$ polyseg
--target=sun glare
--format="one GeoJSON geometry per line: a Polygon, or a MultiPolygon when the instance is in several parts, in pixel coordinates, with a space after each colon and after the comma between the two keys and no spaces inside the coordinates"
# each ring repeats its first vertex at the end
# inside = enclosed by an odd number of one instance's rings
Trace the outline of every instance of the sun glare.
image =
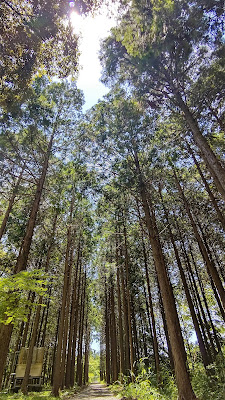
{"type": "Polygon", "coordinates": [[[71,12],[70,17],[71,23],[73,27],[75,33],[77,33],[77,34],[81,32],[83,27],[84,19],[85,18],[82,18],[76,11],[72,11],[74,12],[71,12]]]}
{"type": "Polygon", "coordinates": [[[98,53],[100,49],[100,40],[107,36],[109,33],[110,28],[116,24],[115,18],[113,18],[113,12],[110,18],[106,11],[108,10],[101,9],[101,14],[94,15],[90,14],[86,16],[80,16],[73,7],[70,14],[70,20],[75,33],[79,36],[79,41],[80,59],[79,57],[80,69],[77,84],[85,93],[85,97],[91,99],[92,103],[96,102],[102,95],[106,93],[106,89],[99,81],[101,70],[100,62],[98,57],[98,53]]]}

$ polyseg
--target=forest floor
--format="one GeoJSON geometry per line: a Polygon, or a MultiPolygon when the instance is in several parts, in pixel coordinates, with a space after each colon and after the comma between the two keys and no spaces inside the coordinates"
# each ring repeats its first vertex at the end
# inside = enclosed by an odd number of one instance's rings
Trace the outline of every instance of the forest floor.
{"type": "Polygon", "coordinates": [[[71,399],[69,400],[84,400],[82,399],[91,400],[104,400],[102,399],[111,400],[117,400],[119,399],[114,396],[113,396],[109,389],[108,389],[106,385],[98,383],[93,383],[95,384],[91,384],[83,389],[78,393],[69,398],[71,399]]]}

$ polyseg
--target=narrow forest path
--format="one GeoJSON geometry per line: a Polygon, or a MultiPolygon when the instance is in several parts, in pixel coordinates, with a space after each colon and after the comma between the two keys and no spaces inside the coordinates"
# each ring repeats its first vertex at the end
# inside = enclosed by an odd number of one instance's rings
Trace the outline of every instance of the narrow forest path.
{"type": "Polygon", "coordinates": [[[72,400],[84,400],[82,399],[91,400],[101,400],[105,399],[110,400],[117,400],[119,399],[114,396],[113,396],[109,389],[108,389],[106,385],[102,384],[94,383],[96,384],[91,384],[87,387],[82,390],[81,392],[74,395],[69,399],[72,400]]]}

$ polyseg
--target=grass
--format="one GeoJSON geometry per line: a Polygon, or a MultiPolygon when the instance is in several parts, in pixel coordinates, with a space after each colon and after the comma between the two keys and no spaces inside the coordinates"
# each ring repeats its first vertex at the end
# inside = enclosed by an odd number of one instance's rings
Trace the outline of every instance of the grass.
{"type": "MultiPolygon", "coordinates": [[[[0,400],[53,400],[57,399],[55,397],[51,395],[51,390],[44,390],[41,392],[31,392],[27,395],[26,396],[21,393],[22,392],[16,393],[8,393],[0,392],[0,400]]],[[[66,400],[71,397],[74,393],[74,389],[70,389],[72,390],[65,390],[60,393],[60,399],[66,400]]]]}

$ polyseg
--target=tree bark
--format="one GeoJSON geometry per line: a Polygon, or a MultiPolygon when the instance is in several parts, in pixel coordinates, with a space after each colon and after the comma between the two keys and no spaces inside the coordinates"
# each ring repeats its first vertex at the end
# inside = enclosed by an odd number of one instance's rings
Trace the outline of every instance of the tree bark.
{"type": "Polygon", "coordinates": [[[213,322],[206,297],[203,285],[198,272],[197,267],[193,254],[191,247],[189,247],[190,251],[190,253],[193,263],[195,271],[198,281],[201,292],[205,306],[208,317],[209,318],[212,329],[217,347],[219,352],[221,351],[221,345],[213,322]]]}
{"type": "Polygon", "coordinates": [[[78,386],[82,386],[83,376],[83,367],[82,363],[83,353],[83,342],[84,322],[85,315],[86,297],[86,273],[85,271],[82,281],[82,298],[80,310],[79,327],[78,349],[77,360],[77,370],[76,379],[78,386]]]}
{"type": "Polygon", "coordinates": [[[204,176],[199,164],[195,156],[193,151],[188,143],[189,142],[186,142],[188,149],[192,157],[203,182],[206,190],[212,203],[215,210],[217,214],[219,220],[225,232],[225,218],[220,209],[217,203],[216,199],[213,194],[207,181],[204,176]]]}
{"type": "Polygon", "coordinates": [[[78,279],[80,260],[80,238],[79,240],[77,250],[77,256],[75,274],[73,286],[71,303],[70,318],[70,324],[68,342],[67,361],[66,365],[66,369],[65,384],[66,388],[70,388],[73,385],[71,381],[72,353],[72,348],[75,344],[73,342],[73,337],[75,322],[76,300],[78,289],[78,279]]]}
{"type": "Polygon", "coordinates": [[[8,206],[3,219],[0,229],[0,241],[5,231],[6,227],[10,213],[12,209],[16,196],[18,192],[19,186],[22,179],[23,174],[24,170],[24,166],[21,171],[13,191],[11,198],[9,200],[8,206]]]}
{"type": "Polygon", "coordinates": [[[72,340],[71,364],[70,369],[70,384],[71,388],[74,384],[75,378],[75,366],[76,348],[77,340],[78,322],[78,318],[79,310],[81,306],[81,302],[79,302],[80,298],[83,297],[79,294],[81,294],[82,286],[82,257],[81,259],[82,254],[81,252],[80,256],[79,265],[79,275],[78,280],[76,297],[75,304],[75,313],[73,330],[72,335],[73,335],[72,340]]]}
{"type": "Polygon", "coordinates": [[[137,208],[138,212],[140,229],[141,233],[141,237],[142,247],[144,262],[145,273],[147,286],[148,296],[149,305],[152,324],[153,344],[154,357],[155,361],[155,367],[158,383],[160,380],[160,368],[159,353],[159,349],[157,336],[156,329],[155,318],[152,299],[150,284],[149,274],[148,269],[147,255],[144,240],[144,235],[139,206],[138,202],[137,204],[137,208]]]}
{"type": "Polygon", "coordinates": [[[175,256],[183,285],[192,320],[195,329],[200,350],[201,353],[204,366],[206,367],[211,361],[208,356],[202,336],[197,317],[189,290],[186,279],[185,275],[180,258],[179,254],[171,228],[167,210],[166,209],[163,200],[161,191],[160,190],[160,195],[165,216],[167,224],[167,228],[169,233],[170,238],[174,251],[175,256]]]}
{"type": "MultiPolygon", "coordinates": [[[[35,197],[33,202],[31,211],[24,238],[21,245],[20,250],[14,270],[14,274],[26,269],[30,249],[34,230],[37,215],[39,208],[40,201],[46,176],[48,167],[48,164],[51,152],[55,131],[54,129],[49,142],[47,152],[46,152],[41,175],[38,182],[36,189],[35,197]]],[[[2,376],[5,366],[8,351],[11,337],[13,329],[13,325],[9,323],[10,327],[5,328],[3,324],[0,327],[0,336],[4,337],[4,341],[2,341],[0,353],[1,364],[0,371],[0,387],[2,380],[2,376]],[[10,337],[6,338],[6,335],[10,335],[10,337]],[[2,348],[6,346],[8,348],[2,348]]]]}
{"type": "MultiPolygon", "coordinates": [[[[118,312],[119,332],[119,350],[120,370],[120,374],[125,374],[124,351],[124,344],[123,335],[124,335],[122,319],[122,307],[121,296],[120,281],[119,266],[118,247],[118,235],[116,235],[116,255],[117,275],[117,292],[118,308],[118,312]]],[[[122,376],[121,377],[123,380],[122,376]]]]}
{"type": "Polygon", "coordinates": [[[157,274],[164,307],[170,340],[174,363],[176,380],[177,382],[179,397],[180,400],[192,400],[197,399],[192,388],[189,373],[187,367],[187,359],[180,325],[177,313],[173,292],[168,276],[164,257],[160,241],[152,203],[148,204],[146,190],[140,167],[137,153],[134,153],[137,174],[139,181],[139,188],[142,201],[142,205],[145,213],[146,222],[153,254],[153,257],[157,274]]]}
{"type": "Polygon", "coordinates": [[[70,280],[71,274],[70,254],[72,243],[72,226],[71,228],[72,221],[72,217],[74,201],[74,195],[71,201],[70,216],[69,226],[67,230],[67,241],[65,261],[64,278],[63,286],[62,301],[60,319],[59,323],[58,336],[58,340],[56,354],[54,364],[53,385],[52,392],[55,397],[59,397],[59,391],[62,381],[61,383],[62,351],[63,338],[64,328],[64,323],[66,307],[68,284],[70,280]]]}
{"type": "Polygon", "coordinates": [[[21,392],[25,395],[29,394],[28,393],[28,386],[30,371],[32,362],[34,346],[35,346],[37,335],[41,309],[42,296],[40,296],[38,301],[39,303],[37,307],[33,329],[30,343],[27,357],[26,366],[25,372],[21,387],[21,392]]]}
{"type": "Polygon", "coordinates": [[[127,302],[127,311],[128,325],[129,345],[130,360],[131,372],[131,379],[133,383],[134,381],[134,361],[135,363],[134,357],[133,336],[132,328],[131,311],[131,304],[130,287],[129,266],[128,243],[127,245],[127,233],[126,229],[125,220],[123,220],[123,228],[124,240],[125,260],[125,270],[126,282],[127,302]]]}
{"type": "Polygon", "coordinates": [[[172,166],[173,171],[176,184],[181,197],[183,201],[184,205],[192,226],[199,248],[206,265],[208,273],[210,274],[215,284],[221,299],[222,305],[223,303],[223,307],[225,310],[225,291],[216,268],[213,262],[213,260],[210,260],[207,250],[199,233],[193,217],[189,207],[189,205],[184,194],[179,181],[174,167],[172,166]]]}
{"type": "Polygon", "coordinates": [[[109,299],[108,286],[106,280],[106,276],[105,278],[105,294],[104,298],[105,302],[105,334],[106,354],[106,383],[109,385],[111,383],[110,358],[110,332],[109,313],[109,299]]]}
{"type": "Polygon", "coordinates": [[[85,347],[84,362],[84,366],[83,381],[83,385],[85,385],[88,383],[89,377],[89,362],[90,344],[90,327],[88,321],[88,308],[86,311],[86,319],[85,338],[85,347]]]}
{"type": "Polygon", "coordinates": [[[194,140],[199,149],[207,167],[211,174],[214,179],[215,184],[218,190],[225,200],[225,170],[220,162],[209,145],[206,139],[201,132],[199,128],[198,124],[189,108],[182,98],[178,90],[174,89],[174,93],[178,104],[183,113],[188,124],[192,132],[194,140]]]}
{"type": "Polygon", "coordinates": [[[116,329],[115,310],[114,289],[113,281],[113,277],[111,275],[110,284],[110,329],[111,349],[111,370],[112,382],[116,382],[118,379],[118,371],[117,352],[117,334],[116,329]]]}

